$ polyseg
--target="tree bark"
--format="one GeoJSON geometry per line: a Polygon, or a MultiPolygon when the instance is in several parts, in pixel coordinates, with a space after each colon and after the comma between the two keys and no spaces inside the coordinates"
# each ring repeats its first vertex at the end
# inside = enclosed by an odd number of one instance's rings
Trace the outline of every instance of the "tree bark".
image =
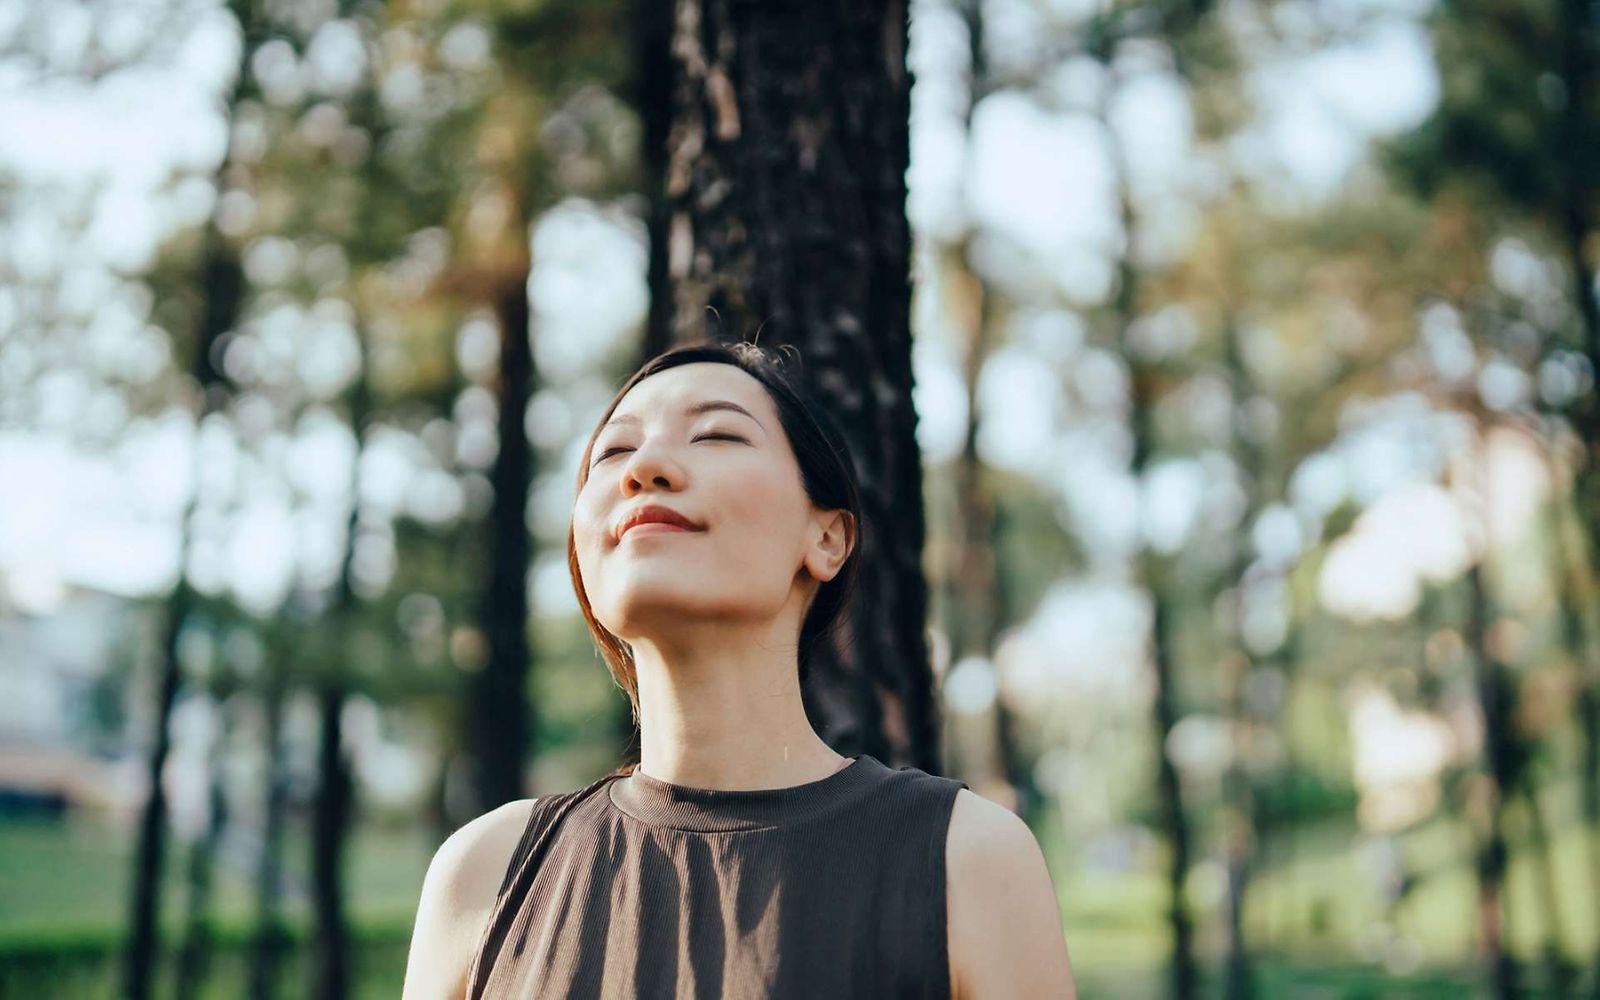
{"type": "Polygon", "coordinates": [[[803,687],[808,715],[835,749],[939,770],[938,710],[926,636],[928,594],[922,568],[925,523],[910,362],[910,234],[905,212],[910,76],[906,66],[907,14],[904,3],[849,0],[676,0],[672,39],[672,104],[665,186],[668,273],[652,293],[669,304],[671,334],[675,342],[711,336],[799,350],[802,381],[839,421],[862,481],[862,590],[849,619],[849,640],[819,651],[803,687]]]}

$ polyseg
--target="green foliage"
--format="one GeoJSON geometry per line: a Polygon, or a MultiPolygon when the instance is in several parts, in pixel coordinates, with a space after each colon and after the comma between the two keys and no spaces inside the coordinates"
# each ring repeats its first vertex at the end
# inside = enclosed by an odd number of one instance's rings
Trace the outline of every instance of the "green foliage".
{"type": "Polygon", "coordinates": [[[1600,115],[1592,93],[1584,105],[1571,108],[1561,60],[1569,47],[1593,40],[1571,38],[1568,33],[1582,28],[1563,21],[1560,2],[1453,0],[1439,4],[1431,20],[1442,91],[1438,107],[1422,127],[1394,142],[1389,151],[1392,165],[1426,195],[1468,181],[1526,211],[1543,214],[1555,212],[1564,196],[1568,172],[1591,176],[1600,162],[1592,143],[1573,143],[1571,116],[1581,117],[1590,136],[1600,115]]]}

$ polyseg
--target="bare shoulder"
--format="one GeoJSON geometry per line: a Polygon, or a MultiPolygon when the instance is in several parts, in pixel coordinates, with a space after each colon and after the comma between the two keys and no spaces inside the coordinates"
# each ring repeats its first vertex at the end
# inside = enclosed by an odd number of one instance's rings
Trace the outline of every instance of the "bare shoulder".
{"type": "Polygon", "coordinates": [[[985,1000],[992,997],[1072,999],[1076,996],[1055,888],[1038,843],[1028,825],[1012,811],[965,788],[956,795],[947,836],[947,895],[952,996],[958,1000],[985,1000]]]}
{"type": "Polygon", "coordinates": [[[509,802],[466,823],[448,837],[435,852],[424,879],[409,952],[403,995],[404,1000],[465,997],[472,953],[487,923],[512,855],[530,819],[534,798],[509,802]]]}

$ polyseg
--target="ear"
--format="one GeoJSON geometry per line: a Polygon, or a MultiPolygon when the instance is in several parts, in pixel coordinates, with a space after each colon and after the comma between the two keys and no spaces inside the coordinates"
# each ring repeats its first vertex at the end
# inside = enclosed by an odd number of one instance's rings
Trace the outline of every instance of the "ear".
{"type": "Polygon", "coordinates": [[[823,512],[818,515],[817,526],[819,531],[806,553],[804,564],[811,576],[820,582],[828,582],[838,573],[854,549],[857,536],[855,520],[849,512],[841,509],[823,512]]]}

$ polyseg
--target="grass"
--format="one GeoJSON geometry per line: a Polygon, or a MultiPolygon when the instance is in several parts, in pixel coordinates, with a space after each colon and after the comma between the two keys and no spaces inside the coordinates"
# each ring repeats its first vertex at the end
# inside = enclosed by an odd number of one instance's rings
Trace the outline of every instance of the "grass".
{"type": "MultiPolygon", "coordinates": [[[[126,920],[133,836],[86,818],[64,821],[36,820],[0,822],[0,951],[11,944],[50,936],[120,928],[126,920]]],[[[352,919],[366,923],[410,922],[433,845],[418,831],[386,829],[368,825],[356,829],[345,854],[347,898],[352,919]]],[[[223,922],[245,922],[255,918],[255,896],[249,844],[225,844],[213,878],[213,915],[223,922]]],[[[306,917],[310,850],[304,830],[288,832],[284,844],[285,914],[292,920],[306,917]]],[[[187,850],[169,845],[164,868],[164,931],[177,938],[186,901],[187,850]]]]}
{"type": "MultiPolygon", "coordinates": [[[[1255,881],[1246,915],[1250,938],[1262,950],[1255,967],[1261,995],[1315,998],[1461,997],[1477,995],[1482,977],[1473,957],[1476,928],[1476,887],[1459,832],[1441,821],[1406,835],[1406,851],[1428,872],[1393,910],[1385,905],[1352,845],[1353,825],[1335,822],[1297,833],[1292,854],[1277,849],[1255,881]]],[[[113,994],[127,897],[132,835],[91,820],[0,822],[0,996],[90,997],[113,994]]],[[[1158,869],[1099,874],[1077,870],[1048,823],[1039,830],[1060,896],[1067,938],[1083,996],[1164,997],[1168,936],[1165,885],[1158,869]]],[[[416,899],[433,846],[422,832],[364,825],[355,832],[346,855],[348,906],[356,939],[357,997],[398,995],[416,899]]],[[[212,931],[216,944],[205,996],[236,997],[247,975],[255,908],[248,844],[227,845],[215,881],[212,931]]],[[[1508,879],[1509,942],[1536,982],[1548,913],[1542,872],[1528,852],[1514,852],[1508,879]]],[[[1204,995],[1219,995],[1218,972],[1223,954],[1218,873],[1200,865],[1191,884],[1204,995]]],[[[1558,906],[1572,959],[1592,953],[1600,916],[1583,878],[1566,875],[1558,906]]],[[[299,943],[306,936],[309,844],[297,829],[285,840],[285,915],[299,943]]],[[[183,938],[186,851],[170,850],[165,875],[164,939],[172,946],[183,938]]],[[[1557,836],[1558,871],[1588,874],[1582,832],[1574,827],[1557,836]]],[[[284,995],[301,995],[306,954],[301,943],[290,948],[281,977],[284,995]]]]}

